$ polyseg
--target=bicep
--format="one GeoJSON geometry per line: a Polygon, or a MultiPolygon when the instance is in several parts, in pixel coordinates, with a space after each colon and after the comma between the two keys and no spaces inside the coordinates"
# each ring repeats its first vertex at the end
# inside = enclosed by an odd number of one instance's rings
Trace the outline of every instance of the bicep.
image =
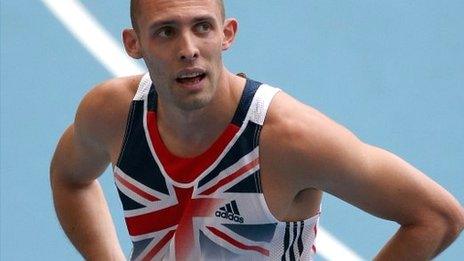
{"type": "Polygon", "coordinates": [[[453,198],[441,187],[417,169],[402,159],[390,152],[364,143],[359,140],[350,132],[344,128],[334,123],[330,123],[325,127],[330,130],[323,134],[321,145],[327,148],[318,149],[324,159],[323,163],[319,163],[316,175],[312,176],[320,188],[378,217],[395,221],[401,224],[410,224],[419,222],[423,218],[428,218],[432,212],[439,214],[445,212],[447,203],[452,203],[453,198]]]}
{"type": "Polygon", "coordinates": [[[101,175],[109,163],[109,157],[105,150],[87,139],[84,135],[76,130],[75,124],[71,124],[66,130],[59,141],[51,163],[50,171],[52,182],[59,181],[74,185],[90,183],[101,175]]]}

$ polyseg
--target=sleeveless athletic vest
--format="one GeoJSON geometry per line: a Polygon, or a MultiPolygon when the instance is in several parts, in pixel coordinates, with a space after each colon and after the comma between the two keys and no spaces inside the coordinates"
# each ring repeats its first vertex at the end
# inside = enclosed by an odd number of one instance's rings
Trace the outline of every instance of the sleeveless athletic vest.
{"type": "Polygon", "coordinates": [[[233,119],[222,134],[206,152],[194,158],[180,158],[170,153],[161,139],[157,127],[156,113],[157,105],[157,95],[148,74],[142,78],[130,109],[122,150],[114,170],[115,183],[123,206],[126,224],[133,243],[132,260],[311,260],[315,252],[314,240],[316,236],[319,214],[306,220],[294,222],[281,222],[272,215],[265,201],[260,181],[259,138],[268,107],[273,97],[279,90],[270,86],[248,79],[233,119]]]}

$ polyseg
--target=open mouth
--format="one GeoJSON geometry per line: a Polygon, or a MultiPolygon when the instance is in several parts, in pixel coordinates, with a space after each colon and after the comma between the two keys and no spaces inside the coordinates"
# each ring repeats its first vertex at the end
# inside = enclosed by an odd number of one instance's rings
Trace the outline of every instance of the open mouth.
{"type": "Polygon", "coordinates": [[[176,82],[183,84],[194,84],[198,83],[203,80],[206,76],[206,73],[196,72],[194,73],[189,73],[183,74],[180,76],[176,78],[176,82]]]}

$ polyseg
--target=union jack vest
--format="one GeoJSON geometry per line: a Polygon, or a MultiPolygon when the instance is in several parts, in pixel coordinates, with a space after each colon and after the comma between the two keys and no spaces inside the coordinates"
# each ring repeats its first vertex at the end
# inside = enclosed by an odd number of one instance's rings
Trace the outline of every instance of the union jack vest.
{"type": "Polygon", "coordinates": [[[270,211],[266,203],[261,186],[260,177],[259,146],[260,133],[270,102],[279,89],[248,79],[234,116],[227,128],[207,151],[195,158],[180,158],[170,153],[160,137],[157,126],[157,93],[147,73],[142,79],[131,105],[122,149],[117,163],[114,169],[114,179],[123,207],[126,225],[133,244],[131,260],[312,260],[316,250],[314,243],[317,231],[319,215],[296,222],[285,222],[277,220],[270,211]]]}

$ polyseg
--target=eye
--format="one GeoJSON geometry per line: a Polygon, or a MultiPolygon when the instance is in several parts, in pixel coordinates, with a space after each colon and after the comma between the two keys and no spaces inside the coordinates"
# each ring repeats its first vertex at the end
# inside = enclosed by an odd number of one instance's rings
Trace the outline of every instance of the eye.
{"type": "Polygon", "coordinates": [[[156,31],[155,35],[164,38],[169,38],[175,35],[175,29],[171,27],[163,27],[156,31]]]}
{"type": "Polygon", "coordinates": [[[197,32],[202,33],[206,33],[210,31],[211,31],[212,27],[210,23],[204,22],[197,24],[196,27],[197,32]]]}

